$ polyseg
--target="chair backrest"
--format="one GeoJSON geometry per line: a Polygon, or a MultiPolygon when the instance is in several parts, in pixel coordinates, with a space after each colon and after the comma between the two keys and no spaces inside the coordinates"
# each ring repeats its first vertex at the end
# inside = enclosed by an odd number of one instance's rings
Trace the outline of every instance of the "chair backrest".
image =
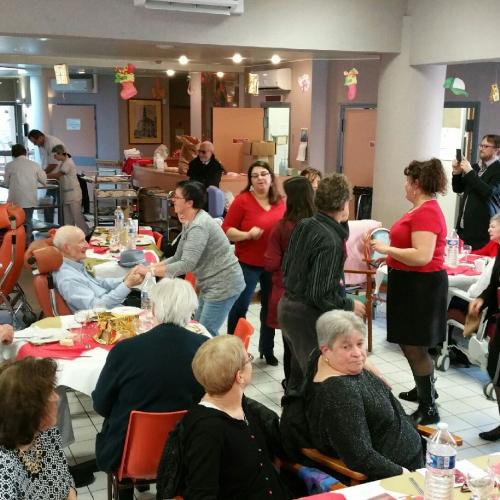
{"type": "Polygon", "coordinates": [[[207,188],[208,204],[208,211],[211,216],[215,218],[219,218],[223,216],[224,212],[225,204],[225,200],[223,191],[218,188],[214,186],[210,186],[207,188]]]}
{"type": "Polygon", "coordinates": [[[183,410],[174,412],[156,413],[137,411],[132,411],[129,418],[129,422],[120,466],[118,472],[118,480],[120,481],[124,478],[147,479],[156,479],[157,470],[168,435],[188,411],[183,410]]]}
{"type": "Polygon", "coordinates": [[[389,229],[384,228],[380,227],[371,231],[366,234],[365,239],[365,257],[366,261],[369,265],[373,267],[377,267],[386,259],[386,255],[373,250],[370,244],[371,240],[376,240],[381,242],[385,244],[390,244],[390,233],[389,229]]]}
{"type": "Polygon", "coordinates": [[[244,318],[240,318],[235,328],[234,335],[240,338],[243,342],[246,350],[248,350],[250,339],[254,332],[254,328],[250,322],[244,318]]]}
{"type": "Polygon", "coordinates": [[[25,253],[25,263],[32,270],[33,276],[33,287],[42,312],[47,317],[72,314],[71,310],[55,287],[52,272],[60,268],[63,262],[63,257],[60,251],[51,244],[51,240],[40,240],[32,243],[25,253]]]}
{"type": "MultiPolygon", "coordinates": [[[[368,265],[366,261],[365,248],[366,234],[374,230],[381,227],[382,223],[378,221],[369,219],[363,220],[353,220],[348,222],[349,230],[349,235],[346,246],[347,257],[344,266],[345,269],[358,270],[366,270],[368,265]]],[[[346,274],[345,280],[348,285],[357,285],[366,282],[366,276],[361,274],[346,274]]]]}
{"type": "Polygon", "coordinates": [[[163,235],[160,233],[156,231],[153,231],[153,235],[155,242],[156,247],[161,250],[162,241],[163,239],[163,235]]]}

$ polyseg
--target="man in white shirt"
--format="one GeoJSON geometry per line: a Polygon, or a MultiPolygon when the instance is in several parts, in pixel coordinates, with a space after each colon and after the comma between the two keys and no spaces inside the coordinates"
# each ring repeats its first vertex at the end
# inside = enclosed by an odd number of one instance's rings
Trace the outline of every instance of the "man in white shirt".
{"type": "Polygon", "coordinates": [[[45,184],[47,179],[46,173],[40,167],[36,162],[29,160],[26,156],[26,148],[21,144],[14,144],[11,149],[11,154],[14,159],[6,165],[4,182],[5,186],[9,188],[8,201],[16,204],[20,206],[24,209],[25,215],[26,241],[30,243],[32,235],[32,220],[34,207],[38,206],[37,190],[39,184],[45,184]]]}
{"type": "MultiPolygon", "coordinates": [[[[47,175],[57,170],[59,163],[55,158],[52,149],[57,145],[62,145],[67,152],[67,149],[63,142],[57,137],[45,134],[36,129],[32,129],[28,134],[28,138],[33,145],[37,146],[41,160],[41,165],[47,175]]],[[[52,223],[54,220],[54,208],[49,208],[44,210],[45,221],[52,223]]],[[[51,192],[47,191],[47,195],[51,197],[56,204],[58,198],[53,191],[51,192]]]]}

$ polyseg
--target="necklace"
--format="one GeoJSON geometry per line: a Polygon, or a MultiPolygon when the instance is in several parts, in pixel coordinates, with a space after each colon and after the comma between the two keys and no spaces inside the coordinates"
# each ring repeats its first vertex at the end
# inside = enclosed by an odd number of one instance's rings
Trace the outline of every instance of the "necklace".
{"type": "Polygon", "coordinates": [[[17,455],[25,468],[30,474],[34,475],[39,473],[43,464],[41,462],[43,453],[40,441],[37,437],[34,445],[25,451],[17,450],[17,455]]]}

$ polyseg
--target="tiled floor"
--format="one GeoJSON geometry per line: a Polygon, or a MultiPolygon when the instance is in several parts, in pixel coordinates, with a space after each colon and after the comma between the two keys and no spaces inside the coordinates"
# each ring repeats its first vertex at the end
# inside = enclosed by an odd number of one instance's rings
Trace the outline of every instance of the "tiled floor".
{"type": "MultiPolygon", "coordinates": [[[[485,454],[500,450],[500,443],[489,443],[478,438],[478,432],[492,428],[500,421],[496,402],[487,401],[482,392],[483,384],[488,381],[487,375],[475,367],[458,369],[453,367],[446,372],[437,372],[437,387],[439,394],[438,402],[442,419],[448,423],[452,431],[462,436],[464,444],[458,451],[459,458],[466,458],[485,454]]],[[[268,367],[263,360],[257,359],[257,350],[259,319],[259,307],[252,304],[248,318],[256,328],[256,333],[252,339],[250,350],[255,356],[252,385],[247,388],[246,394],[280,413],[280,402],[283,392],[280,382],[283,377],[282,364],[283,346],[280,334],[276,336],[275,354],[280,361],[279,367],[268,367]]],[[[411,373],[407,364],[397,346],[387,343],[385,339],[385,316],[382,306],[377,314],[374,326],[374,347],[370,358],[393,386],[394,393],[410,389],[413,385],[411,373]]],[[[90,398],[81,394],[70,394],[70,402],[75,430],[76,443],[66,450],[71,463],[82,462],[94,456],[95,434],[100,429],[103,419],[93,411],[90,398]]],[[[99,500],[107,498],[105,473],[97,473],[95,483],[79,490],[78,500],[94,499],[99,500]]],[[[154,498],[154,486],[148,493],[137,493],[137,499],[147,499],[154,498]]],[[[408,412],[413,412],[417,404],[402,402],[408,412]]]]}

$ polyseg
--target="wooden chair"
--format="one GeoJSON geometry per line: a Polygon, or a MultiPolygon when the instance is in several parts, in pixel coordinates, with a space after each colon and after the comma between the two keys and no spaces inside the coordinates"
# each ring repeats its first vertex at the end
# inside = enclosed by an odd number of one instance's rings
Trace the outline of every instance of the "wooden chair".
{"type": "Polygon", "coordinates": [[[183,410],[174,412],[155,413],[136,411],[131,412],[120,466],[118,470],[107,474],[108,480],[108,500],[119,499],[119,489],[129,488],[133,485],[140,484],[150,484],[156,482],[157,470],[168,435],[188,411],[183,410]]]}
{"type": "MultiPolygon", "coordinates": [[[[367,481],[368,477],[364,474],[350,469],[341,459],[330,457],[313,448],[302,448],[301,451],[305,457],[335,473],[342,475],[350,480],[350,487],[367,481]]],[[[418,424],[417,429],[420,435],[424,437],[430,437],[435,432],[434,428],[418,424]]],[[[462,446],[463,442],[462,437],[453,434],[457,446],[462,446]]]]}

